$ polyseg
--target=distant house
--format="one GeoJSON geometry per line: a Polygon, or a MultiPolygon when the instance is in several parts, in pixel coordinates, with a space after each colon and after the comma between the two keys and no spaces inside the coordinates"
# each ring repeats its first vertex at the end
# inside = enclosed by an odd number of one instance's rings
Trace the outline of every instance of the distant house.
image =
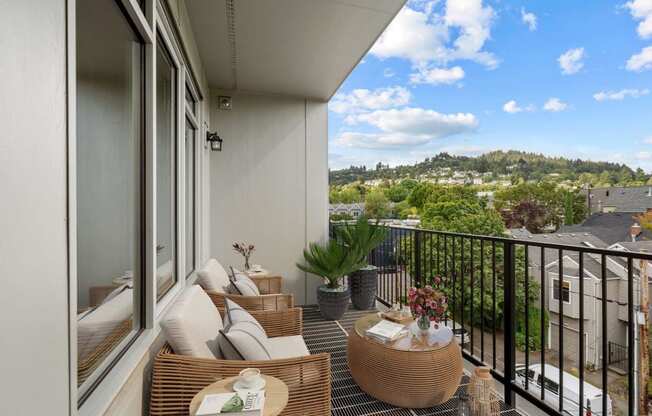
{"type": "MultiPolygon", "coordinates": [[[[563,276],[559,277],[559,251],[555,249],[545,249],[542,259],[540,247],[531,247],[528,254],[529,260],[528,268],[530,279],[543,285],[544,289],[544,304],[549,314],[549,324],[546,335],[546,346],[554,352],[559,352],[559,340],[560,304],[563,303],[563,335],[564,357],[576,363],[579,358],[580,336],[584,337],[586,364],[601,369],[603,354],[609,354],[609,351],[602,351],[602,259],[600,255],[587,254],[583,255],[584,303],[584,316],[583,335],[579,331],[580,316],[579,305],[581,300],[580,289],[579,253],[567,251],[562,252],[563,276]],[[541,273],[542,267],[544,276],[542,283],[541,273]]],[[[607,298],[607,320],[608,348],[625,351],[627,342],[627,299],[628,277],[625,259],[608,256],[606,262],[607,298]]],[[[510,234],[515,238],[545,243],[552,243],[638,252],[644,250],[652,250],[652,241],[627,241],[609,244],[592,234],[584,232],[578,233],[531,234],[526,229],[510,230],[510,234]]],[[[635,283],[639,279],[640,273],[640,261],[633,262],[635,283]]],[[[638,283],[634,284],[634,307],[638,307],[638,283]]],[[[648,281],[652,272],[652,264],[647,263],[648,281]]],[[[608,355],[608,363],[612,362],[608,355]]]]}
{"type": "Polygon", "coordinates": [[[345,214],[349,215],[354,218],[358,217],[364,213],[365,205],[364,203],[356,203],[346,204],[340,203],[338,204],[329,204],[329,216],[336,214],[345,214]]]}
{"type": "Polygon", "coordinates": [[[614,212],[604,213],[600,212],[590,215],[582,224],[572,225],[562,225],[558,232],[563,234],[578,233],[590,233],[609,245],[619,242],[630,241],[645,241],[652,240],[652,232],[639,226],[636,218],[637,212],[614,212]]]}
{"type": "Polygon", "coordinates": [[[587,199],[587,205],[591,214],[599,212],[607,213],[610,212],[645,212],[652,208],[652,186],[640,186],[636,187],[619,187],[595,188],[581,191],[587,199]]]}

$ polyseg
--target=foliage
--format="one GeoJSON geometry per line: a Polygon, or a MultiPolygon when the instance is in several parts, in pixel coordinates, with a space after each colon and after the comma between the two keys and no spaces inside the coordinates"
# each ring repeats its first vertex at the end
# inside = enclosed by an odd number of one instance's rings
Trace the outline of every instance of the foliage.
{"type": "Polygon", "coordinates": [[[365,202],[365,215],[370,218],[381,219],[388,218],[391,212],[389,202],[387,198],[384,193],[380,191],[375,190],[370,192],[366,195],[365,202]]]}
{"type": "Polygon", "coordinates": [[[363,198],[359,187],[355,186],[347,186],[343,187],[331,188],[329,192],[329,199],[330,203],[343,203],[348,204],[353,203],[362,202],[363,198]]]}
{"type": "Polygon", "coordinates": [[[505,228],[501,218],[494,210],[488,209],[483,207],[478,199],[475,196],[474,199],[455,199],[444,202],[430,203],[425,206],[421,218],[421,227],[429,229],[481,235],[500,236],[505,233],[505,228]]]}
{"type": "Polygon", "coordinates": [[[642,228],[652,231],[652,213],[651,211],[647,211],[647,212],[639,214],[636,218],[642,228]]]}
{"type": "Polygon", "coordinates": [[[387,235],[387,228],[380,226],[377,223],[371,224],[366,216],[361,216],[354,225],[348,224],[335,228],[335,234],[339,241],[347,248],[360,253],[362,257],[361,261],[366,263],[366,259],[370,252],[384,241],[387,235]]]}
{"type": "Polygon", "coordinates": [[[399,180],[407,178],[415,178],[433,173],[441,169],[487,173],[494,179],[499,175],[509,175],[517,180],[539,181],[553,177],[560,181],[568,180],[578,184],[596,186],[629,185],[642,185],[652,177],[641,171],[634,171],[623,164],[607,162],[597,162],[546,156],[539,154],[517,151],[495,151],[475,157],[457,156],[441,153],[415,164],[372,170],[368,170],[363,166],[330,171],[329,175],[330,183],[334,185],[342,185],[362,180],[367,181],[375,179],[399,180]]]}
{"type": "Polygon", "coordinates": [[[297,263],[296,265],[300,270],[320,276],[326,280],[327,288],[336,289],[340,287],[340,281],[344,276],[365,266],[366,262],[361,252],[356,248],[346,247],[334,239],[325,244],[311,243],[308,249],[304,249],[303,254],[305,260],[305,264],[297,263]]]}
{"type": "MultiPolygon", "coordinates": [[[[534,307],[530,307],[528,313],[529,320],[528,329],[529,351],[541,351],[542,341],[541,336],[541,309],[534,307]]],[[[515,338],[517,347],[524,352],[526,348],[525,319],[524,309],[518,312],[518,318],[516,322],[516,334],[515,338]]],[[[548,312],[543,310],[544,328],[548,328],[549,317],[548,312]]]]}
{"type": "Polygon", "coordinates": [[[456,200],[473,200],[480,203],[475,190],[469,186],[454,186],[440,185],[427,182],[421,182],[414,188],[407,199],[408,203],[419,210],[424,209],[425,205],[429,203],[433,204],[456,200]]]}
{"type": "Polygon", "coordinates": [[[559,188],[555,183],[549,182],[541,182],[537,183],[521,183],[517,185],[499,190],[495,194],[495,207],[500,211],[512,209],[524,201],[528,201],[542,207],[546,211],[548,222],[557,228],[565,221],[571,224],[575,224],[583,221],[586,215],[586,202],[584,197],[578,193],[572,193],[566,190],[559,188]],[[564,218],[564,213],[572,213],[572,217],[568,218],[564,218]]]}
{"type": "Polygon", "coordinates": [[[541,205],[535,202],[526,200],[520,202],[510,209],[501,211],[501,215],[507,228],[525,228],[532,233],[539,233],[543,232],[544,228],[549,222],[548,214],[545,208],[541,205]]]}
{"type": "Polygon", "coordinates": [[[329,219],[331,220],[329,221],[346,221],[353,220],[353,216],[347,213],[335,213],[330,215],[329,219]]]}

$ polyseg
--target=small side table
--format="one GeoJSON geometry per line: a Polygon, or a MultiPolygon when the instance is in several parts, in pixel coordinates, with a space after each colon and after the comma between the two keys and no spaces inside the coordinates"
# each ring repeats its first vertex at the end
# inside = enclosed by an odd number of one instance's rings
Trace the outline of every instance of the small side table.
{"type": "MultiPolygon", "coordinates": [[[[282,381],[274,377],[263,375],[261,376],[266,379],[266,384],[264,388],[265,392],[265,402],[263,416],[277,416],[283,411],[288,402],[289,395],[287,385],[282,381]]],[[[228,393],[233,392],[233,384],[237,381],[239,377],[230,377],[211,384],[206,387],[196,394],[191,402],[189,409],[189,415],[194,416],[205,395],[220,393],[228,393]]]]}

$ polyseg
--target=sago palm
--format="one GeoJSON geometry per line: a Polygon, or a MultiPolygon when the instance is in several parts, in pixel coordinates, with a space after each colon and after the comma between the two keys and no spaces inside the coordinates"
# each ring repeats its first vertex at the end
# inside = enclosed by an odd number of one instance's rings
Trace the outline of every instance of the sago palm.
{"type": "Polygon", "coordinates": [[[341,278],[359,269],[365,265],[364,257],[357,248],[351,249],[342,245],[335,240],[331,240],[326,244],[311,243],[308,249],[304,249],[303,253],[306,264],[297,263],[297,267],[303,271],[323,277],[327,282],[327,287],[331,289],[336,289],[340,286],[339,282],[341,278]]]}
{"type": "Polygon", "coordinates": [[[367,264],[366,257],[370,252],[384,241],[387,235],[387,231],[385,227],[379,225],[377,221],[371,224],[366,216],[361,216],[354,225],[347,225],[336,229],[336,234],[347,248],[358,250],[362,257],[363,268],[367,264]]]}

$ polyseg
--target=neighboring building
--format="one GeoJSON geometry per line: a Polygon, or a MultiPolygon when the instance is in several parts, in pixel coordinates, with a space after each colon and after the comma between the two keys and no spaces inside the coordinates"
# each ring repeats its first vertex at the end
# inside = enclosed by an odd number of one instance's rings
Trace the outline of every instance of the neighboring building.
{"type": "Polygon", "coordinates": [[[637,213],[627,212],[615,212],[603,213],[599,212],[591,215],[582,224],[572,225],[562,225],[558,232],[567,234],[572,233],[589,233],[597,237],[609,245],[619,242],[628,241],[643,241],[652,240],[652,231],[640,227],[636,218],[637,213]]]}
{"type": "Polygon", "coordinates": [[[652,186],[640,186],[636,187],[619,187],[595,188],[581,191],[587,198],[587,205],[591,214],[599,212],[644,212],[652,208],[652,186]]]}
{"type": "Polygon", "coordinates": [[[338,204],[329,204],[329,216],[336,214],[341,214],[339,215],[345,214],[349,215],[354,218],[358,217],[364,213],[365,205],[364,203],[358,203],[346,204],[340,203],[338,204]]]}
{"type": "MultiPolygon", "coordinates": [[[[565,358],[576,363],[579,358],[580,339],[579,328],[580,318],[579,307],[580,301],[579,256],[577,252],[562,252],[563,276],[560,283],[559,274],[559,251],[555,249],[545,249],[542,260],[540,247],[531,247],[529,251],[529,274],[531,281],[541,282],[541,270],[543,264],[544,274],[544,304],[549,313],[549,326],[546,335],[546,346],[554,352],[559,352],[559,327],[560,301],[563,302],[563,341],[565,358]]],[[[583,259],[584,297],[584,332],[586,365],[598,368],[602,367],[602,263],[600,255],[584,254],[583,259]]],[[[607,320],[608,348],[626,351],[627,339],[627,266],[624,259],[609,257],[606,266],[607,292],[607,320]]],[[[652,250],[652,242],[624,242],[609,244],[590,233],[572,233],[532,234],[523,229],[509,231],[514,238],[543,243],[551,243],[629,251],[652,250]]],[[[641,264],[634,263],[634,280],[638,281],[641,264]]],[[[638,283],[635,283],[634,299],[636,308],[638,305],[638,283]]],[[[652,268],[652,264],[647,264],[648,280],[652,268]]]]}

